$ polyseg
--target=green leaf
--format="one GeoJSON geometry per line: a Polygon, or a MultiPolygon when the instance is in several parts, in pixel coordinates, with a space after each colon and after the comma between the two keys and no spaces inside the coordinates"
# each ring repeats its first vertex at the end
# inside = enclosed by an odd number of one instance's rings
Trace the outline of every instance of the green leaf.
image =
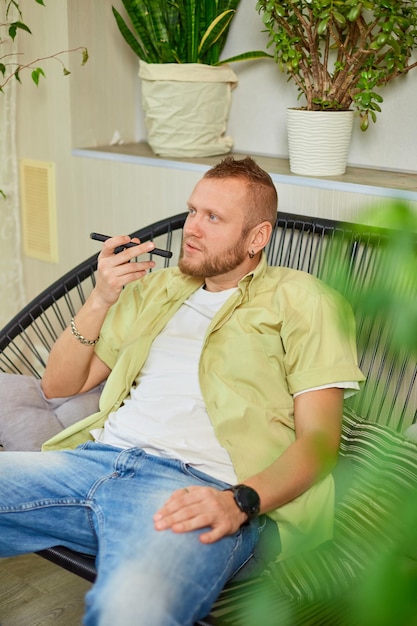
{"type": "Polygon", "coordinates": [[[361,13],[362,9],[362,3],[358,3],[357,5],[352,8],[346,16],[348,21],[354,22],[358,18],[361,13]]]}
{"type": "Polygon", "coordinates": [[[63,74],[66,76],[70,74],[71,73],[64,65],[63,70],[63,74]]]}
{"type": "Polygon", "coordinates": [[[325,18],[319,22],[317,30],[318,34],[321,35],[326,31],[328,24],[329,18],[325,18]]]}
{"type": "Polygon", "coordinates": [[[153,58],[151,57],[151,53],[146,53],[139,42],[128,27],[124,20],[117,10],[113,5],[112,10],[113,14],[116,20],[117,25],[122,35],[126,42],[131,48],[136,55],[141,59],[148,62],[153,62],[153,58]]]}
{"type": "Polygon", "coordinates": [[[392,21],[388,21],[381,24],[381,27],[382,31],[389,33],[393,30],[393,23],[392,21]]]}
{"type": "Polygon", "coordinates": [[[87,62],[89,58],[89,56],[87,48],[84,48],[82,52],[82,66],[84,66],[87,62]]]}
{"type": "Polygon", "coordinates": [[[390,37],[387,43],[391,46],[393,50],[396,55],[400,55],[400,46],[399,46],[397,41],[394,37],[390,37]]]}
{"type": "Polygon", "coordinates": [[[346,23],[346,19],[343,14],[340,13],[336,11],[334,11],[333,14],[333,16],[336,21],[339,25],[344,26],[346,23]]]}
{"type": "Polygon", "coordinates": [[[388,38],[388,34],[386,33],[380,33],[377,38],[377,43],[381,46],[382,46],[386,43],[388,38]]]}
{"type": "Polygon", "coordinates": [[[374,100],[381,103],[382,101],[383,103],[383,97],[379,94],[375,92],[371,92],[371,94],[370,94],[374,100]]]}
{"type": "Polygon", "coordinates": [[[264,58],[274,59],[274,56],[267,53],[263,51],[254,51],[250,52],[246,52],[220,61],[215,64],[220,65],[228,63],[243,61],[250,60],[254,60],[264,58]]]}
{"type": "Polygon", "coordinates": [[[9,30],[8,28],[9,35],[12,39],[13,40],[15,39],[17,32],[18,29],[28,32],[30,34],[32,34],[31,31],[27,25],[20,21],[15,21],[9,25],[9,30]]]}
{"type": "MultiPolygon", "coordinates": [[[[376,116],[375,115],[374,111],[375,111],[381,112],[381,107],[377,104],[374,102],[373,101],[370,105],[370,112],[372,117],[376,116]]],[[[375,122],[375,119],[374,120],[375,122]]]]}
{"type": "Polygon", "coordinates": [[[201,0],[191,0],[188,2],[179,2],[181,19],[183,25],[186,44],[186,57],[184,58],[184,62],[189,62],[194,63],[198,62],[198,37],[201,12],[201,0]]]}
{"type": "Polygon", "coordinates": [[[0,71],[4,77],[6,70],[6,66],[2,63],[0,63],[0,71]]]}
{"type": "Polygon", "coordinates": [[[16,36],[17,31],[16,27],[12,24],[8,29],[9,35],[13,41],[15,41],[14,40],[16,36]]]}
{"type": "Polygon", "coordinates": [[[209,48],[214,45],[228,28],[232,19],[234,16],[235,12],[231,10],[225,11],[214,19],[208,27],[201,39],[198,49],[198,58],[202,59],[209,48]]]}
{"type": "Polygon", "coordinates": [[[40,77],[41,75],[45,77],[47,77],[42,69],[43,68],[37,67],[36,69],[32,71],[31,76],[34,83],[38,86],[40,77]]]}

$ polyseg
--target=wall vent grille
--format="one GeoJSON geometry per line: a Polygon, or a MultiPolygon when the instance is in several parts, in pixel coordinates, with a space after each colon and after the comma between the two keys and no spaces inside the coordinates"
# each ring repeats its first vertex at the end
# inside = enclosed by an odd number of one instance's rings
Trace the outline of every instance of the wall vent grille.
{"type": "Polygon", "coordinates": [[[25,255],[52,263],[58,263],[56,204],[55,181],[55,168],[54,163],[28,160],[20,160],[20,167],[23,248],[25,255]]]}

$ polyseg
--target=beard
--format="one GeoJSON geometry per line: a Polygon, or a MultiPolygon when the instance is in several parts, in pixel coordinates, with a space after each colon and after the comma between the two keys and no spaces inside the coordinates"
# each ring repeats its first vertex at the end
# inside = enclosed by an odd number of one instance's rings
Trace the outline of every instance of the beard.
{"type": "Polygon", "coordinates": [[[196,277],[208,278],[225,274],[233,270],[243,262],[247,254],[246,248],[244,240],[240,239],[231,247],[227,249],[220,254],[210,256],[206,250],[202,250],[203,255],[205,252],[205,258],[200,260],[186,259],[183,254],[183,247],[181,251],[178,265],[180,270],[185,274],[196,277]]]}

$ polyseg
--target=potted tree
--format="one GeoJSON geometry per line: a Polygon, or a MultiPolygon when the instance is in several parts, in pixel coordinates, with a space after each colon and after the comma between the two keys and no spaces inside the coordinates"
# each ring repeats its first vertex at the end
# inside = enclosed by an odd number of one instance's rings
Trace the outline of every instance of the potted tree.
{"type": "Polygon", "coordinates": [[[392,80],[408,72],[417,65],[412,59],[413,52],[417,47],[417,2],[413,0],[349,0],[345,1],[331,0],[258,0],[256,8],[262,16],[274,57],[281,70],[296,84],[300,97],[304,96],[305,104],[300,108],[288,109],[288,134],[291,171],[300,174],[323,175],[337,175],[345,172],[354,113],[358,116],[361,130],[367,131],[370,120],[375,122],[383,99],[378,90],[392,80]],[[324,131],[320,125],[323,114],[326,124],[335,123],[335,128],[329,131],[330,137],[329,147],[324,142],[324,131]],[[338,138],[348,140],[337,160],[337,142],[338,138]],[[328,164],[321,165],[317,159],[329,156],[328,164]],[[300,157],[296,152],[298,146],[305,151],[300,157]],[[313,129],[308,130],[310,121],[313,129]]]}
{"type": "MultiPolygon", "coordinates": [[[[142,102],[148,134],[148,143],[156,154],[163,156],[189,157],[218,155],[229,152],[233,144],[232,138],[225,135],[231,100],[231,91],[238,81],[234,71],[219,59],[240,0],[177,0],[173,2],[165,0],[121,0],[129,19],[130,25],[113,5],[112,10],[119,29],[126,42],[139,58],[139,73],[142,89],[142,102]]],[[[264,51],[241,54],[232,60],[241,60],[266,56],[264,51]]]]}

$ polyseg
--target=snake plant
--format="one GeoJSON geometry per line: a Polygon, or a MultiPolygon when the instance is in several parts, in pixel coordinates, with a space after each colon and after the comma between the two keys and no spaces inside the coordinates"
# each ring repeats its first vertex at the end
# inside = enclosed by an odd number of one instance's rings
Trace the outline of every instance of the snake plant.
{"type": "MultiPolygon", "coordinates": [[[[66,67],[60,57],[66,53],[75,52],[80,52],[82,56],[82,66],[88,61],[88,53],[87,49],[83,47],[79,47],[50,54],[40,59],[28,61],[17,62],[15,56],[12,52],[12,42],[19,38],[20,33],[25,32],[32,34],[30,28],[23,20],[22,10],[18,0],[0,0],[0,93],[2,93],[5,86],[10,80],[15,79],[21,83],[20,75],[26,70],[31,70],[31,77],[34,83],[38,85],[41,76],[46,77],[45,73],[42,67],[37,66],[37,62],[53,59],[61,64],[64,75],[69,75],[70,71],[66,67]]],[[[37,4],[45,6],[44,0],[34,0],[37,4]]],[[[0,195],[4,195],[2,191],[0,190],[0,195]]]]}
{"type": "MultiPolygon", "coordinates": [[[[129,26],[114,5],[112,9],[119,29],[126,42],[140,59],[148,63],[202,63],[210,65],[217,65],[226,61],[220,61],[220,56],[225,44],[231,22],[236,13],[240,0],[121,0],[131,24],[129,26]]],[[[227,60],[234,61],[270,56],[261,51],[247,52],[227,60]]]]}

